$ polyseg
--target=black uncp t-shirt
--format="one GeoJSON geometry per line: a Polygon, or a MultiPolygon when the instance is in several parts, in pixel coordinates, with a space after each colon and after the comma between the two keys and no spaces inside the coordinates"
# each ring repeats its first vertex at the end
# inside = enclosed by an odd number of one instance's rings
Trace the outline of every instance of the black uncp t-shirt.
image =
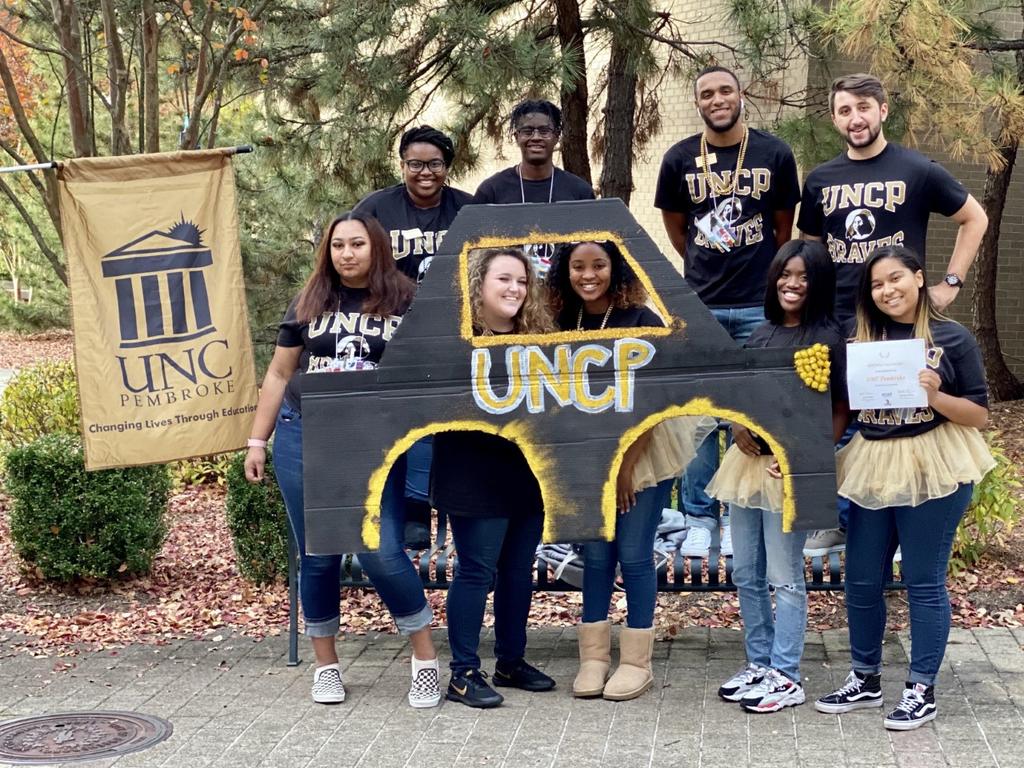
{"type": "MultiPolygon", "coordinates": [[[[634,306],[625,308],[613,307],[604,328],[663,327],[664,323],[658,315],[646,306],[634,306]]],[[[570,309],[566,308],[560,313],[557,322],[559,327],[563,330],[572,331],[577,330],[577,323],[580,319],[579,309],[570,309]]],[[[582,330],[592,331],[601,329],[605,313],[589,314],[584,310],[581,323],[582,330]]]]}
{"type": "Polygon", "coordinates": [[[439,204],[431,208],[420,208],[415,205],[409,195],[404,184],[399,184],[372,193],[359,202],[355,209],[373,215],[390,234],[394,257],[400,270],[417,282],[421,281],[458,211],[473,199],[469,193],[450,187],[443,187],[439,204]]]}
{"type": "MultiPolygon", "coordinates": [[[[481,183],[472,199],[473,204],[554,203],[564,201],[590,200],[595,198],[594,191],[585,180],[560,168],[554,168],[553,176],[542,180],[519,179],[518,165],[499,172],[486,179],[481,183]]],[[[531,244],[524,247],[532,262],[539,278],[544,279],[550,267],[556,248],[554,244],[531,244]]]]}
{"type": "Polygon", "coordinates": [[[806,234],[822,238],[836,266],[837,280],[836,317],[842,323],[854,316],[857,289],[866,257],[878,247],[900,245],[912,249],[924,263],[926,256],[926,238],[929,215],[934,212],[948,217],[957,212],[967,200],[968,192],[949,172],[936,162],[913,150],[889,142],[878,156],[864,160],[852,160],[844,153],[813,170],[805,180],[798,223],[799,229],[806,234]]]}
{"type": "Polygon", "coordinates": [[[277,345],[283,347],[303,347],[298,367],[289,381],[285,394],[286,403],[297,410],[301,410],[301,376],[307,374],[376,368],[388,342],[401,322],[401,315],[383,316],[365,313],[361,310],[369,294],[368,289],[344,289],[332,299],[338,310],[325,312],[308,323],[300,323],[296,318],[297,296],[291,303],[279,327],[277,345]]]}
{"type": "MultiPolygon", "coordinates": [[[[984,407],[988,405],[985,371],[977,342],[968,330],[955,321],[934,321],[929,324],[934,343],[926,352],[926,365],[938,373],[941,380],[940,391],[959,397],[963,397],[984,407]]],[[[908,437],[923,434],[937,427],[949,419],[929,406],[921,408],[877,409],[860,410],[858,417],[861,435],[868,440],[908,437]]],[[[886,337],[891,340],[905,340],[913,337],[913,326],[909,324],[891,323],[886,326],[886,337]]]]}
{"type": "MultiPolygon", "coordinates": [[[[776,252],[775,211],[794,209],[799,198],[799,184],[795,159],[787,144],[767,132],[750,128],[747,149],[735,194],[724,195],[712,194],[703,171],[699,134],[680,141],[666,152],[660,170],[654,204],[658,209],[685,214],[688,228],[684,267],[685,279],[708,307],[755,307],[763,304],[767,269],[776,252]],[[737,243],[727,250],[722,246],[710,246],[696,222],[713,210],[731,224],[737,243]]],[[[727,186],[733,178],[740,148],[738,144],[730,147],[707,146],[710,171],[720,186],[727,186]]]]}

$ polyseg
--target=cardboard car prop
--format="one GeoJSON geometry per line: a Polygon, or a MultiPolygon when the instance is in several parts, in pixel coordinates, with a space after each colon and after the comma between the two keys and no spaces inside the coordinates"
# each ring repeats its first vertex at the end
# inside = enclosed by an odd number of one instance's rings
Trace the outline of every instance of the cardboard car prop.
{"type": "Polygon", "coordinates": [[[391,465],[419,438],[447,430],[477,430],[503,436],[520,447],[539,482],[545,506],[545,542],[611,539],[615,525],[615,481],[624,452],[639,436],[667,417],[702,414],[745,425],[765,438],[784,473],[784,526],[788,529],[834,528],[837,515],[830,395],[812,389],[796,374],[793,349],[744,350],[731,338],[618,199],[542,205],[466,206],[453,222],[410,309],[376,369],[303,377],[303,440],[306,546],[309,553],[328,554],[375,549],[379,544],[379,520],[382,491],[391,465]],[[616,328],[531,335],[473,336],[466,269],[470,252],[478,248],[585,240],[615,241],[646,288],[655,311],[665,320],[665,328],[616,328]]]}

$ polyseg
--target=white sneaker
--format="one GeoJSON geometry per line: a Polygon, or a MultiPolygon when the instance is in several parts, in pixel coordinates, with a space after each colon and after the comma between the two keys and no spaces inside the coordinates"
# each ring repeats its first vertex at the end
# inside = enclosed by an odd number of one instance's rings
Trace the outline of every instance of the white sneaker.
{"type": "Polygon", "coordinates": [[[801,686],[776,670],[769,669],[761,682],[740,699],[740,705],[744,710],[754,713],[773,713],[787,707],[796,706],[805,702],[805,695],[801,686]]]}
{"type": "Polygon", "coordinates": [[[731,525],[725,523],[721,529],[720,552],[722,556],[728,557],[733,555],[733,549],[731,531],[731,525]]]}
{"type": "Polygon", "coordinates": [[[415,708],[427,708],[436,706],[440,703],[441,697],[439,686],[439,668],[438,659],[420,660],[413,656],[411,661],[412,673],[412,681],[408,697],[409,705],[415,708]]]}
{"type": "Polygon", "coordinates": [[[325,704],[343,703],[345,699],[345,691],[342,681],[339,664],[335,663],[316,668],[314,672],[314,679],[312,687],[312,697],[315,702],[325,704]]]}
{"type": "Polygon", "coordinates": [[[686,538],[680,546],[680,554],[686,557],[694,557],[707,558],[711,543],[711,530],[698,525],[687,528],[686,538]]]}
{"type": "Polygon", "coordinates": [[[744,668],[740,670],[720,686],[717,693],[724,701],[739,702],[746,694],[757,686],[763,680],[767,670],[755,664],[749,663],[744,668]]]}

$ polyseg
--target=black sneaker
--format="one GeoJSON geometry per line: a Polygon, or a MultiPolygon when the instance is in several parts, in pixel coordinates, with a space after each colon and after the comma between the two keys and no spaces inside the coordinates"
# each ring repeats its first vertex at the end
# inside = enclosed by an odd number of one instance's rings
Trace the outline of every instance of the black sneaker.
{"type": "Polygon", "coordinates": [[[545,674],[529,664],[523,658],[510,663],[497,662],[493,679],[496,686],[511,687],[533,692],[549,691],[555,688],[556,684],[555,680],[545,674]]]}
{"type": "Polygon", "coordinates": [[[831,714],[840,714],[863,708],[881,707],[883,703],[880,682],[880,674],[868,674],[863,676],[855,671],[851,671],[842,687],[831,693],[818,699],[815,703],[815,708],[821,712],[831,714]]]}
{"type": "Polygon", "coordinates": [[[480,670],[472,669],[452,674],[446,693],[446,698],[451,701],[456,701],[475,708],[492,708],[501,705],[503,701],[503,696],[494,690],[487,682],[487,675],[480,670]]]}
{"type": "Polygon", "coordinates": [[[417,551],[429,549],[431,545],[430,537],[431,533],[429,525],[419,522],[405,522],[404,531],[405,548],[417,551]]]}
{"type": "Polygon", "coordinates": [[[887,729],[896,730],[912,730],[935,718],[937,714],[934,696],[934,687],[921,684],[915,684],[907,683],[899,705],[886,716],[884,724],[887,729]]]}

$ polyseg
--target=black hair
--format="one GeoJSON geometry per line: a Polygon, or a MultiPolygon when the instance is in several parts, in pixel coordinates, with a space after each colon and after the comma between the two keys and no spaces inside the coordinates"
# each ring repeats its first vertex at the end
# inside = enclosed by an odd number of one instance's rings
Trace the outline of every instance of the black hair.
{"type": "Polygon", "coordinates": [[[781,246],[767,269],[764,309],[766,319],[774,325],[782,325],[786,316],[778,299],[778,282],[788,262],[795,257],[800,257],[805,265],[807,284],[804,303],[800,315],[800,325],[806,328],[826,324],[835,324],[834,313],[836,286],[836,275],[834,265],[826,247],[821,242],[802,240],[790,240],[781,246]]]}
{"type": "Polygon", "coordinates": [[[399,150],[400,159],[405,159],[405,152],[412,143],[426,143],[437,147],[441,152],[445,165],[450,166],[455,156],[455,149],[452,139],[442,132],[429,125],[423,125],[406,130],[400,139],[399,150]]]}
{"type": "Polygon", "coordinates": [[[646,291],[614,241],[585,241],[564,243],[557,250],[546,280],[552,313],[558,318],[561,326],[566,328],[568,322],[576,323],[576,315],[583,302],[572,288],[569,277],[569,270],[572,252],[578,247],[586,242],[592,242],[604,251],[610,262],[610,279],[607,293],[613,306],[623,309],[638,306],[643,306],[647,298],[646,291]]]}
{"type": "Polygon", "coordinates": [[[562,123],[562,114],[560,108],[548,100],[524,100],[513,108],[510,119],[510,132],[515,133],[518,121],[529,114],[541,114],[550,118],[556,133],[561,133],[562,123]]]}
{"type": "Polygon", "coordinates": [[[730,69],[726,67],[718,65],[711,65],[703,68],[697,73],[694,79],[694,95],[697,96],[697,84],[700,78],[709,74],[718,72],[727,74],[733,79],[736,84],[737,90],[742,91],[742,87],[736,74],[730,69]]]}
{"type": "MultiPolygon", "coordinates": [[[[891,318],[878,308],[872,295],[872,270],[875,264],[884,259],[891,258],[897,260],[904,267],[914,273],[919,272],[926,274],[922,263],[914,250],[901,246],[885,246],[876,249],[870,253],[864,264],[857,295],[855,338],[859,341],[868,341],[881,339],[886,325],[892,322],[891,318]]],[[[929,324],[930,320],[947,320],[931,303],[926,283],[920,288],[915,312],[913,336],[917,338],[924,338],[929,345],[932,341],[929,324]]]]}

